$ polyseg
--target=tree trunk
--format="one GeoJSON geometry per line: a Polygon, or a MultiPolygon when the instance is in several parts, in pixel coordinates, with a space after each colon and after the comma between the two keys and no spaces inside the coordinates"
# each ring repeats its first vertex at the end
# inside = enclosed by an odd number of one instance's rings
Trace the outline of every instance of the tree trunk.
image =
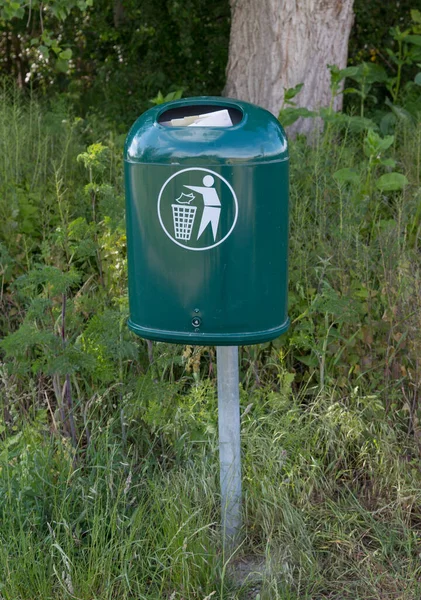
{"type": "MultiPolygon", "coordinates": [[[[334,64],[341,68],[346,66],[349,36],[353,20],[353,0],[230,0],[232,16],[227,79],[224,95],[255,103],[266,108],[277,116],[283,104],[284,90],[304,82],[304,87],[294,100],[297,104],[310,110],[329,105],[331,101],[329,64],[334,64]]],[[[312,119],[301,119],[292,126],[295,133],[309,133],[315,125],[312,119]]],[[[343,96],[337,96],[334,102],[334,110],[340,110],[343,96]]]]}

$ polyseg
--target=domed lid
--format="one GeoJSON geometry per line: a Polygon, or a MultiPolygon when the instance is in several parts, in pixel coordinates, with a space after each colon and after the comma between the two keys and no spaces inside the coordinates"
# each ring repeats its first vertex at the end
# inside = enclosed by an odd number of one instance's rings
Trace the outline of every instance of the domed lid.
{"type": "Polygon", "coordinates": [[[268,111],[255,105],[237,100],[217,97],[197,97],[168,102],[149,109],[138,118],[130,130],[126,140],[124,155],[125,160],[132,163],[182,165],[194,161],[195,165],[245,164],[264,163],[288,159],[287,139],[284,130],[276,118],[268,111]],[[205,119],[204,115],[221,111],[222,121],[230,125],[211,125],[212,119],[205,119]]]}

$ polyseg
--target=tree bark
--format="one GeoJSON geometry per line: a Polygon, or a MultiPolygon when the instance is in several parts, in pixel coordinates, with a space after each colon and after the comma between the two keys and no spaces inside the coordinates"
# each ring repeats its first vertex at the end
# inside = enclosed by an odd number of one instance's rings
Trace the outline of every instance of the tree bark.
{"type": "MultiPolygon", "coordinates": [[[[226,85],[224,95],[255,103],[266,108],[277,116],[283,104],[284,90],[304,82],[304,87],[294,100],[300,106],[313,110],[325,106],[329,106],[331,101],[329,64],[334,64],[341,68],[346,67],[349,36],[353,20],[353,0],[230,0],[232,19],[226,85]]],[[[309,133],[314,126],[313,119],[301,119],[292,126],[294,132],[309,133]]],[[[342,105],[342,95],[335,97],[333,108],[339,111],[342,105]]]]}

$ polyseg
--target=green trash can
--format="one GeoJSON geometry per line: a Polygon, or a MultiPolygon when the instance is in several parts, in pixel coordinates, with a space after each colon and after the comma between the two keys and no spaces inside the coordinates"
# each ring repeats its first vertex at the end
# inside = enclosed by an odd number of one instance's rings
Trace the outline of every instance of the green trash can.
{"type": "Polygon", "coordinates": [[[289,323],[287,312],[288,208],[288,153],[286,136],[277,119],[267,111],[252,104],[218,97],[198,97],[169,102],[146,111],[133,125],[127,137],[124,154],[127,215],[127,240],[129,281],[130,329],[140,336],[152,340],[198,345],[243,345],[264,342],[275,338],[287,330],[289,323]]]}

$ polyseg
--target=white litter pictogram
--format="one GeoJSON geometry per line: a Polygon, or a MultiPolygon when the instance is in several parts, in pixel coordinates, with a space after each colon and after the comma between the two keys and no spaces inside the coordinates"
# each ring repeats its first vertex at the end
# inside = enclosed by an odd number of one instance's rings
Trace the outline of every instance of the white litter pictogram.
{"type": "Polygon", "coordinates": [[[216,241],[218,227],[220,218],[221,208],[221,204],[216,190],[212,187],[214,184],[214,178],[210,175],[206,175],[203,179],[204,186],[199,186],[183,185],[187,188],[197,192],[203,196],[204,208],[197,239],[201,237],[208,224],[211,224],[214,241],[216,241]]]}
{"type": "Polygon", "coordinates": [[[167,236],[177,245],[188,250],[197,251],[209,250],[222,244],[231,234],[236,224],[238,215],[238,203],[235,192],[230,183],[223,177],[214,171],[204,168],[197,167],[184,169],[173,174],[165,181],[159,193],[157,205],[158,218],[162,228],[167,236]]]}
{"type": "Polygon", "coordinates": [[[196,206],[172,204],[173,219],[174,225],[175,239],[188,241],[190,240],[197,208],[196,206]]]}

